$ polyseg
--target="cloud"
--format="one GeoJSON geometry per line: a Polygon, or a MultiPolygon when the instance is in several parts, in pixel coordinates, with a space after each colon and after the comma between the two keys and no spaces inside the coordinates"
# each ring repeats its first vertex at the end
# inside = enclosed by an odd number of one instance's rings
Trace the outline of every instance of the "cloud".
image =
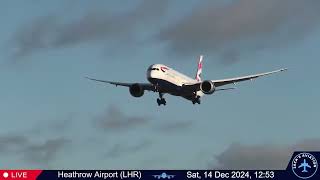
{"type": "Polygon", "coordinates": [[[57,158],[58,153],[67,145],[71,142],[70,140],[63,138],[57,138],[55,139],[49,139],[47,140],[43,143],[36,144],[34,143],[29,145],[24,148],[23,153],[23,154],[25,161],[36,164],[45,165],[49,165],[53,160],[57,158]]]}
{"type": "Polygon", "coordinates": [[[195,8],[191,14],[183,18],[174,24],[162,29],[157,38],[161,41],[166,42],[170,51],[178,55],[210,54],[215,53],[220,55],[223,59],[223,61],[228,63],[236,61],[242,56],[255,52],[262,49],[275,47],[278,48],[282,47],[302,39],[318,25],[320,21],[320,1],[316,0],[305,1],[295,0],[270,0],[266,1],[262,0],[242,0],[240,1],[233,1],[220,5],[215,2],[210,2],[202,6],[195,8]]]}
{"type": "MultiPolygon", "coordinates": [[[[51,163],[56,159],[59,158],[59,153],[67,150],[72,141],[65,137],[64,136],[67,128],[69,128],[74,117],[73,114],[69,114],[66,118],[60,119],[55,119],[47,121],[43,121],[43,119],[32,126],[31,128],[14,132],[7,134],[0,134],[0,157],[5,156],[11,156],[18,159],[20,163],[30,164],[40,167],[50,167],[51,163]]],[[[18,165],[21,167],[21,164],[18,165]]]]}
{"type": "Polygon", "coordinates": [[[95,9],[94,11],[89,11],[79,18],[65,22],[65,16],[59,15],[51,15],[43,16],[21,27],[14,35],[10,44],[13,46],[13,53],[14,57],[22,57],[44,49],[76,46],[83,43],[88,43],[93,41],[97,41],[117,43],[123,41],[129,42],[136,37],[137,31],[142,26],[152,22],[156,19],[161,17],[166,10],[168,5],[168,0],[154,1],[144,0],[134,8],[124,13],[115,14],[95,9]]]}
{"type": "Polygon", "coordinates": [[[34,125],[28,130],[25,132],[29,135],[37,136],[40,134],[50,134],[54,136],[54,135],[59,134],[63,134],[71,128],[73,123],[76,119],[76,115],[74,113],[70,113],[66,115],[66,117],[58,118],[54,118],[46,120],[42,119],[41,119],[35,123],[37,124],[34,125]]]}
{"type": "Polygon", "coordinates": [[[23,27],[19,28],[12,39],[8,44],[13,46],[12,48],[13,54],[15,57],[19,57],[27,55],[33,52],[33,51],[42,49],[47,48],[51,45],[48,43],[52,40],[49,39],[54,35],[55,31],[55,27],[57,24],[57,18],[51,15],[47,15],[49,16],[44,16],[38,19],[34,20],[34,22],[29,23],[23,27]]]}
{"type": "MultiPolygon", "coordinates": [[[[49,168],[55,167],[56,163],[60,163],[61,160],[65,159],[66,154],[76,146],[82,146],[89,143],[85,138],[77,138],[81,131],[74,131],[74,127],[73,123],[76,117],[73,113],[65,117],[65,118],[43,121],[43,119],[29,128],[8,134],[0,134],[0,158],[7,157],[16,159],[15,167],[22,167],[26,165],[34,167],[49,168]],[[73,137],[72,140],[69,136],[73,137]]],[[[90,142],[95,151],[99,149],[104,150],[95,152],[101,158],[115,158],[136,153],[149,147],[153,144],[150,140],[137,139],[137,142],[129,141],[126,138],[121,141],[121,138],[116,141],[108,142],[108,149],[105,149],[105,137],[102,138],[97,129],[102,130],[99,132],[128,132],[128,130],[137,128],[149,123],[150,118],[139,116],[127,116],[118,107],[111,106],[104,114],[94,120],[96,127],[91,129],[90,142]]]]}
{"type": "Polygon", "coordinates": [[[223,152],[215,157],[217,164],[209,166],[220,169],[285,169],[294,151],[318,151],[320,148],[320,139],[307,139],[299,142],[293,145],[282,145],[270,144],[250,145],[246,145],[237,143],[231,145],[223,152]]]}
{"type": "Polygon", "coordinates": [[[24,136],[20,135],[0,135],[0,148],[1,156],[8,156],[8,155],[16,157],[27,163],[31,163],[36,165],[45,166],[49,166],[52,161],[57,158],[58,153],[64,149],[67,145],[71,143],[71,141],[65,138],[60,137],[60,138],[47,139],[42,142],[37,142],[32,140],[32,138],[28,138],[24,136]]]}
{"type": "Polygon", "coordinates": [[[111,106],[107,111],[105,114],[100,117],[95,121],[95,125],[100,129],[104,131],[115,131],[131,129],[132,128],[141,126],[146,124],[149,122],[149,118],[140,116],[127,116],[117,108],[113,106],[111,106]]]}
{"type": "Polygon", "coordinates": [[[124,155],[132,154],[145,149],[151,146],[152,145],[152,141],[148,140],[145,140],[141,142],[133,145],[129,145],[126,143],[120,143],[116,144],[106,153],[106,157],[109,158],[114,158],[121,157],[124,155]]]}
{"type": "Polygon", "coordinates": [[[6,153],[15,153],[21,147],[23,147],[27,145],[27,143],[28,139],[26,137],[17,135],[11,135],[13,136],[7,135],[3,135],[5,136],[0,136],[0,150],[1,154],[6,153]]]}

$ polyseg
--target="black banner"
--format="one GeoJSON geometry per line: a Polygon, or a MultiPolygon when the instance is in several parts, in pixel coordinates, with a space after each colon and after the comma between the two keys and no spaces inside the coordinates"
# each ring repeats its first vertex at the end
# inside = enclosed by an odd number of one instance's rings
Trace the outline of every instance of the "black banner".
{"type": "Polygon", "coordinates": [[[288,180],[303,179],[320,180],[320,173],[318,169],[318,163],[320,159],[320,152],[295,152],[292,156],[285,170],[0,170],[1,175],[0,179],[34,179],[43,180],[66,179],[70,180],[77,179],[95,179],[104,180],[113,179],[136,180],[179,180],[192,179],[196,180],[209,179],[250,179],[254,180],[261,179],[288,180]]]}

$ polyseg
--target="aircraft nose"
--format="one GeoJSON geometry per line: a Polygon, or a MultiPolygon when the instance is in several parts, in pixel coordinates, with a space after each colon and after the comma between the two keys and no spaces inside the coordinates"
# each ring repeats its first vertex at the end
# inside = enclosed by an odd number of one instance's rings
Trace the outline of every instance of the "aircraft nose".
{"type": "Polygon", "coordinates": [[[146,74],[147,78],[150,78],[151,76],[151,71],[149,69],[146,74]]]}
{"type": "Polygon", "coordinates": [[[147,78],[149,82],[152,82],[152,79],[156,78],[156,73],[153,69],[152,71],[148,71],[147,74],[147,78]]]}
{"type": "Polygon", "coordinates": [[[147,79],[151,79],[153,76],[153,74],[151,70],[148,70],[146,74],[147,78],[147,79]]]}

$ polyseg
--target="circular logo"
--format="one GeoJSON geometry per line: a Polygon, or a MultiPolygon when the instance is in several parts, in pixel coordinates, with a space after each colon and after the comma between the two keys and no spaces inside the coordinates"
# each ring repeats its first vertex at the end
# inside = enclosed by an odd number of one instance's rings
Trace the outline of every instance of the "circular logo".
{"type": "Polygon", "coordinates": [[[292,170],[295,175],[300,178],[305,179],[312,178],[310,177],[314,176],[317,171],[318,167],[318,163],[317,160],[312,154],[308,153],[300,153],[293,158],[292,163],[292,170]]]}

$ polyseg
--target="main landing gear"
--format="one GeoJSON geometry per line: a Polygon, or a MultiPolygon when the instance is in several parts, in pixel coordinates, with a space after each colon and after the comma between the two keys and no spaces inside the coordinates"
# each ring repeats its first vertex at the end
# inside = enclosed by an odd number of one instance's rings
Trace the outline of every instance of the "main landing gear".
{"type": "Polygon", "coordinates": [[[163,103],[164,107],[166,105],[166,101],[163,97],[163,94],[161,93],[159,93],[159,98],[157,100],[158,106],[161,106],[163,103]]]}
{"type": "Polygon", "coordinates": [[[192,102],[193,104],[197,104],[195,103],[200,104],[201,104],[200,97],[201,96],[197,96],[192,102]]]}

